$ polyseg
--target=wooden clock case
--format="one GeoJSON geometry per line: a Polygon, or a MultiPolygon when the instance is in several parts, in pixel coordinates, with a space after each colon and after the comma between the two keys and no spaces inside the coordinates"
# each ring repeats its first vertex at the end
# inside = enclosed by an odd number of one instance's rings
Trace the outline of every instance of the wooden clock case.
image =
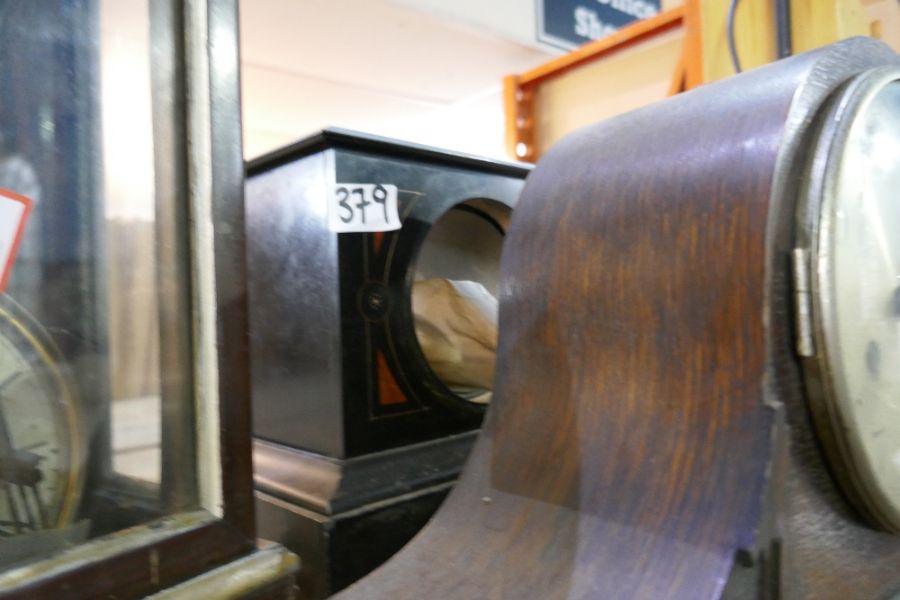
{"type": "Polygon", "coordinates": [[[456,488],[427,528],[390,562],[340,595],[341,600],[388,598],[580,598],[885,598],[900,591],[900,538],[867,522],[841,492],[814,428],[795,342],[791,257],[795,242],[797,201],[806,182],[817,124],[846,81],[866,70],[899,63],[896,54],[883,44],[858,37],[775,63],[580,130],[553,147],[531,174],[509,230],[502,268],[499,353],[494,399],[479,440],[456,488]]]}

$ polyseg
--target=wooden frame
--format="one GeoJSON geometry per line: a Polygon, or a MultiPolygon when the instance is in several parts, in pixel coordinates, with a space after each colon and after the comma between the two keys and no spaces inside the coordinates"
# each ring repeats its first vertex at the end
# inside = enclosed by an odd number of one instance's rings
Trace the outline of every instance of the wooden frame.
{"type": "Polygon", "coordinates": [[[836,91],[859,73],[899,61],[887,47],[866,39],[853,39],[697,89],[679,98],[598,123],[560,142],[530,175],[505,242],[500,320],[495,394],[477,445],[453,493],[421,533],[385,565],[334,600],[448,598],[878,598],[894,596],[900,584],[900,539],[863,523],[838,487],[813,427],[799,362],[793,353],[794,297],[788,258],[796,246],[797,200],[810,178],[808,155],[836,91]]]}
{"type": "Polygon", "coordinates": [[[152,17],[162,24],[156,33],[153,61],[161,61],[165,84],[174,84],[174,89],[162,91],[167,110],[154,113],[154,125],[166,156],[158,182],[171,197],[159,215],[170,225],[165,239],[180,251],[181,268],[192,288],[170,308],[196,315],[211,309],[211,319],[195,322],[193,336],[176,331],[163,319],[161,335],[179,337],[177,345],[194,365],[195,378],[203,378],[204,360],[213,385],[189,395],[202,394],[209,413],[197,415],[197,480],[210,470],[218,473],[205,484],[200,483],[199,498],[204,510],[184,511],[186,507],[170,506],[177,513],[156,522],[87,542],[50,559],[0,573],[0,598],[51,598],[144,597],[255,551],[255,539],[250,442],[249,373],[243,214],[243,165],[241,153],[236,0],[170,0],[152,3],[152,17]],[[198,215],[207,221],[205,233],[194,224],[198,215]],[[213,224],[224,222],[231,226],[226,232],[213,224]],[[207,261],[200,255],[205,246],[207,261]]]}
{"type": "MultiPolygon", "coordinates": [[[[542,85],[575,68],[587,65],[680,27],[685,31],[681,53],[670,80],[667,96],[732,75],[734,71],[727,49],[726,25],[728,2],[703,2],[699,0],[682,0],[683,4],[648,19],[636,22],[602,39],[589,43],[574,51],[524,73],[506,77],[504,81],[504,97],[506,144],[508,154],[515,159],[534,162],[546,144],[536,130],[538,108],[535,100],[542,85]]],[[[869,21],[857,0],[828,0],[823,7],[799,0],[792,0],[790,4],[793,15],[793,52],[802,52],[832,41],[855,35],[878,34],[879,20],[869,21]]],[[[777,59],[774,10],[770,1],[742,2],[736,14],[735,37],[744,70],[764,65],[777,59]]]]}
{"type": "Polygon", "coordinates": [[[680,27],[685,28],[685,39],[681,57],[670,82],[669,95],[694,87],[702,82],[702,75],[699,0],[687,0],[684,6],[680,6],[661,13],[649,19],[638,21],[606,37],[587,44],[576,50],[519,75],[510,75],[504,78],[504,100],[506,143],[508,155],[519,160],[533,162],[538,159],[536,139],[534,98],[536,90],[544,83],[578,67],[603,58],[680,27]]]}

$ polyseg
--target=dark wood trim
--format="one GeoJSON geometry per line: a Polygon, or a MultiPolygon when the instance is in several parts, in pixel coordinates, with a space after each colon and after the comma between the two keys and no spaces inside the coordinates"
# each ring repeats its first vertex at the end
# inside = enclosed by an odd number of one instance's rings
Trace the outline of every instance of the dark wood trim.
{"type": "MultiPolygon", "coordinates": [[[[185,513],[171,515],[151,524],[116,533],[75,548],[70,553],[25,566],[34,576],[18,588],[0,591],[0,599],[48,599],[139,598],[154,593],[252,552],[255,547],[254,507],[252,485],[251,440],[245,255],[244,251],[243,166],[241,147],[236,0],[206,0],[208,13],[210,93],[214,237],[216,287],[220,416],[220,437],[224,518],[208,522],[185,513]],[[122,552],[113,552],[118,543],[123,546],[122,552]],[[159,532],[171,527],[171,535],[159,532]],[[93,556],[78,551],[97,551],[93,556]]],[[[176,185],[170,202],[176,203],[186,193],[189,182],[186,150],[189,114],[184,111],[185,93],[190,86],[185,43],[186,16],[191,0],[167,0],[166,4],[155,5],[154,17],[171,19],[154,32],[165,34],[160,44],[172,46],[171,64],[157,66],[176,80],[171,99],[175,112],[158,124],[175,137],[170,147],[174,151],[172,171],[164,175],[176,185]]],[[[170,225],[186,214],[167,214],[165,218],[170,225]]],[[[177,238],[180,232],[169,232],[164,239],[177,238]]],[[[179,500],[169,509],[184,510],[179,500]]],[[[167,260],[178,260],[170,251],[167,260]]]]}
{"type": "Polygon", "coordinates": [[[407,493],[453,481],[457,478],[477,435],[476,430],[421,443],[348,459],[333,458],[258,439],[254,440],[254,479],[257,490],[324,515],[332,515],[359,509],[369,504],[387,500],[407,493]]]}
{"type": "Polygon", "coordinates": [[[410,159],[422,162],[470,168],[487,173],[520,177],[526,176],[533,165],[488,159],[464,153],[445,150],[429,146],[338,128],[327,128],[318,133],[247,162],[247,176],[253,176],[293,161],[301,157],[328,149],[338,149],[372,153],[387,157],[410,159]]]}
{"type": "Polygon", "coordinates": [[[184,143],[187,127],[185,105],[176,100],[186,95],[184,53],[184,15],[175,1],[151,2],[151,74],[153,118],[156,218],[154,228],[156,239],[156,283],[159,301],[159,373],[162,418],[161,445],[162,459],[161,496],[162,508],[167,512],[181,510],[197,501],[197,465],[186,466],[183,456],[196,456],[196,415],[193,399],[195,386],[192,368],[193,346],[190,323],[191,314],[189,205],[187,201],[188,177],[187,147],[184,143]]]}
{"type": "Polygon", "coordinates": [[[720,598],[728,577],[741,592],[757,583],[732,571],[737,558],[746,567],[759,563],[760,589],[779,589],[789,598],[881,598],[897,591],[900,538],[865,525],[838,491],[811,426],[792,348],[789,261],[797,189],[805,183],[809,128],[826,98],[855,73],[898,59],[885,45],[858,37],[753,70],[579,130],[556,144],[529,178],[507,236],[502,271],[500,330],[494,395],[482,434],[456,488],[428,526],[391,561],[338,596],[341,600],[512,598],[720,598]]]}
{"type": "MultiPolygon", "coordinates": [[[[61,598],[68,600],[89,600],[99,598],[140,598],[191,578],[205,571],[223,564],[237,556],[252,552],[254,545],[242,533],[226,523],[216,521],[176,534],[154,543],[127,550],[104,559],[81,562],[74,561],[60,572],[38,578],[9,592],[0,592],[0,600],[57,600],[61,598]]],[[[153,525],[140,528],[150,535],[153,525]]]]}
{"type": "Polygon", "coordinates": [[[213,184],[213,218],[216,225],[214,244],[215,250],[216,301],[218,311],[219,385],[223,491],[225,503],[223,519],[250,539],[255,538],[254,507],[252,480],[251,437],[249,328],[245,242],[244,181],[241,130],[237,0],[209,0],[208,16],[213,184]]]}

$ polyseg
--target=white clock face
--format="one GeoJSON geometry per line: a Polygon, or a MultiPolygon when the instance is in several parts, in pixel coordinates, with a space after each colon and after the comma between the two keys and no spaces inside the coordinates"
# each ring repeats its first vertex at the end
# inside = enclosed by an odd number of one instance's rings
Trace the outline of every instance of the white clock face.
{"type": "Polygon", "coordinates": [[[38,530],[61,526],[70,521],[76,498],[78,457],[73,440],[77,434],[72,399],[51,358],[42,344],[24,324],[0,307],[0,544],[3,537],[12,537],[38,530]]]}
{"type": "Polygon", "coordinates": [[[825,196],[822,208],[815,276],[818,288],[818,305],[821,316],[819,345],[826,362],[826,401],[841,463],[838,468],[852,485],[850,492],[865,513],[890,530],[900,531],[900,79],[900,73],[871,78],[866,86],[850,87],[850,100],[833,114],[847,121],[835,138],[830,153],[825,196]]]}

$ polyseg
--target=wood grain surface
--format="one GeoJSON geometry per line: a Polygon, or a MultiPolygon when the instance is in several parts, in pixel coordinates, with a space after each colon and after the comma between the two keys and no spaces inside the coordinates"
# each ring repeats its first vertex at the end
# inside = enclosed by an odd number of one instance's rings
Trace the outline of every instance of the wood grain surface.
{"type": "Polygon", "coordinates": [[[775,540],[784,540],[798,575],[783,570],[779,579],[791,597],[869,597],[830,594],[826,586],[797,587],[794,580],[817,581],[816,566],[830,561],[852,581],[835,548],[817,549],[818,523],[827,523],[833,539],[852,544],[861,535],[879,538],[858,556],[871,558],[869,578],[884,587],[899,544],[860,525],[836,489],[816,452],[791,347],[787,270],[794,199],[787,192],[800,185],[795,170],[805,151],[797,139],[826,95],[854,72],[891,56],[883,47],[857,40],[755,70],[575,132],[550,151],[531,174],[509,230],[503,259],[499,351],[494,400],[484,430],[459,485],[428,527],[392,561],[339,596],[343,600],[386,598],[481,599],[538,598],[717,598],[722,594],[737,554],[752,556],[775,540]],[[855,518],[853,536],[843,537],[850,518],[855,518]],[[870,553],[889,552],[883,561],[870,553]]]}

